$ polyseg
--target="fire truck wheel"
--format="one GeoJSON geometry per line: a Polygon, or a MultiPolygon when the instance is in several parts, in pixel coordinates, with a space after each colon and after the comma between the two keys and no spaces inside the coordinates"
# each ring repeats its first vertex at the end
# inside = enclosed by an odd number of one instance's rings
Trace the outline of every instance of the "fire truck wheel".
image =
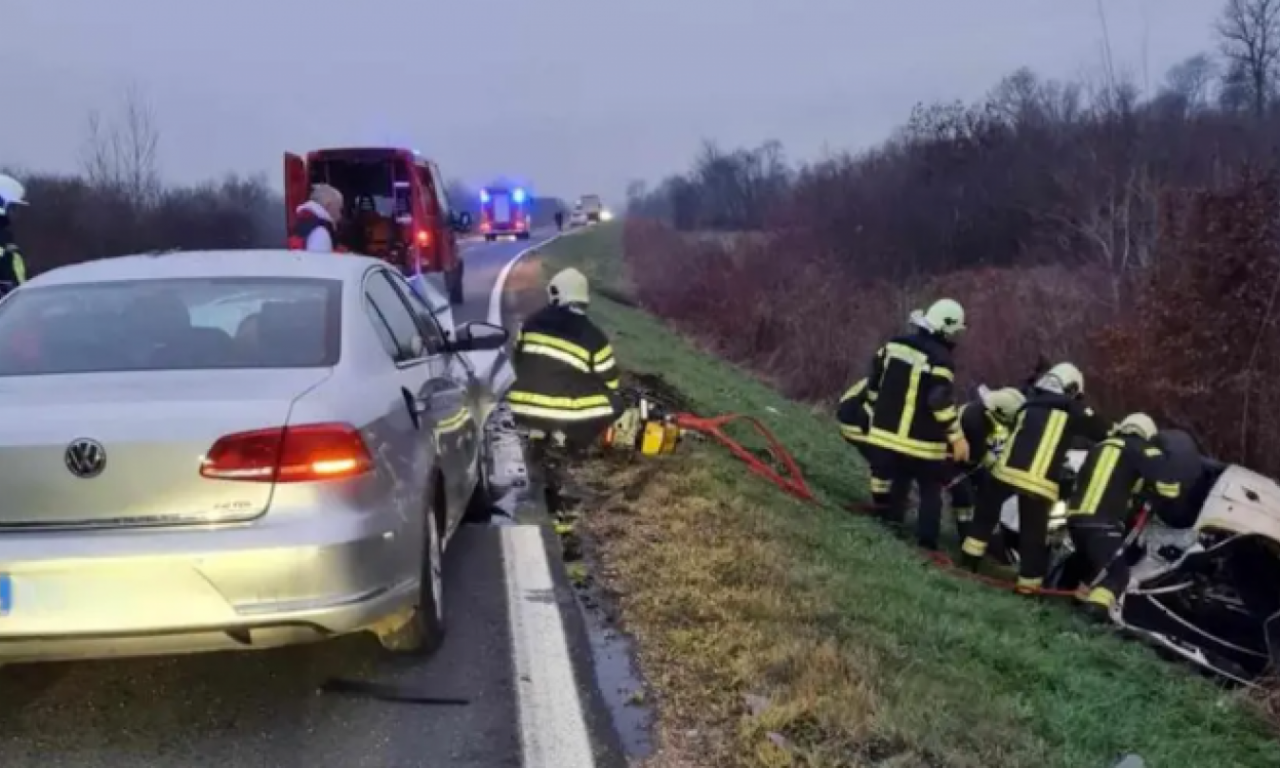
{"type": "Polygon", "coordinates": [[[495,235],[486,235],[485,238],[486,242],[493,242],[497,239],[495,235]]]}

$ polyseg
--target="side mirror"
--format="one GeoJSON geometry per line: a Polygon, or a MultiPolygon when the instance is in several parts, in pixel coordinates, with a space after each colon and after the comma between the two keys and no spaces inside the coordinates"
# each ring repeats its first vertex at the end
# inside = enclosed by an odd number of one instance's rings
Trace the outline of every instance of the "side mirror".
{"type": "Polygon", "coordinates": [[[500,326],[480,321],[473,321],[464,324],[456,330],[456,338],[452,344],[452,350],[457,352],[498,350],[505,346],[510,336],[508,330],[500,326]]]}
{"type": "Polygon", "coordinates": [[[471,214],[466,211],[455,213],[454,220],[454,227],[456,231],[463,233],[470,231],[472,222],[471,214]]]}

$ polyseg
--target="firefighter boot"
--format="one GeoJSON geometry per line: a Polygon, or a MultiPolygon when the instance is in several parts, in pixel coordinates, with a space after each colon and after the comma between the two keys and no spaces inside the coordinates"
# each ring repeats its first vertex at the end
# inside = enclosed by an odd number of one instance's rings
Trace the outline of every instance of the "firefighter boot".
{"type": "Polygon", "coordinates": [[[1082,613],[1092,621],[1101,624],[1110,624],[1114,622],[1113,615],[1117,606],[1117,600],[1115,594],[1108,588],[1099,586],[1091,589],[1083,587],[1077,596],[1081,603],[1082,613]]]}

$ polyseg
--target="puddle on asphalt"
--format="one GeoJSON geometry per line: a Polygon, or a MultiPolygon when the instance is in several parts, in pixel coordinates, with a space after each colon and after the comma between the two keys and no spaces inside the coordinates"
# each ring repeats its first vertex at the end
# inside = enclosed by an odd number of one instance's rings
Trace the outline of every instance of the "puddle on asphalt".
{"type": "Polygon", "coordinates": [[[646,690],[635,667],[633,643],[629,637],[618,629],[606,607],[601,605],[597,589],[588,575],[582,585],[575,578],[575,591],[588,634],[598,686],[608,710],[625,754],[630,760],[648,757],[653,751],[651,731],[653,718],[653,712],[646,699],[646,690]]]}

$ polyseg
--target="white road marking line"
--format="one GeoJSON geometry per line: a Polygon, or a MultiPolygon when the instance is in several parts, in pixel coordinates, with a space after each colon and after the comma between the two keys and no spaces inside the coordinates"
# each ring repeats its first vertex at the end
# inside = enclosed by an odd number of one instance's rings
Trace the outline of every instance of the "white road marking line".
{"type": "Polygon", "coordinates": [[[500,528],[514,661],[523,759],[523,768],[594,768],[595,762],[564,629],[540,525],[518,525],[500,528]]]}
{"type": "Polygon", "coordinates": [[[518,262],[526,255],[539,248],[549,244],[562,237],[566,233],[560,232],[551,237],[525,249],[516,254],[503,268],[496,279],[491,292],[487,316],[489,324],[502,325],[502,300],[506,282],[510,274],[518,262]]]}
{"type": "MultiPolygon", "coordinates": [[[[519,525],[500,528],[521,737],[523,768],[596,768],[563,622],[540,525],[519,525]]],[[[502,301],[506,279],[523,256],[563,235],[559,233],[516,254],[501,270],[491,293],[488,315],[490,323],[502,325],[502,301]]]]}

